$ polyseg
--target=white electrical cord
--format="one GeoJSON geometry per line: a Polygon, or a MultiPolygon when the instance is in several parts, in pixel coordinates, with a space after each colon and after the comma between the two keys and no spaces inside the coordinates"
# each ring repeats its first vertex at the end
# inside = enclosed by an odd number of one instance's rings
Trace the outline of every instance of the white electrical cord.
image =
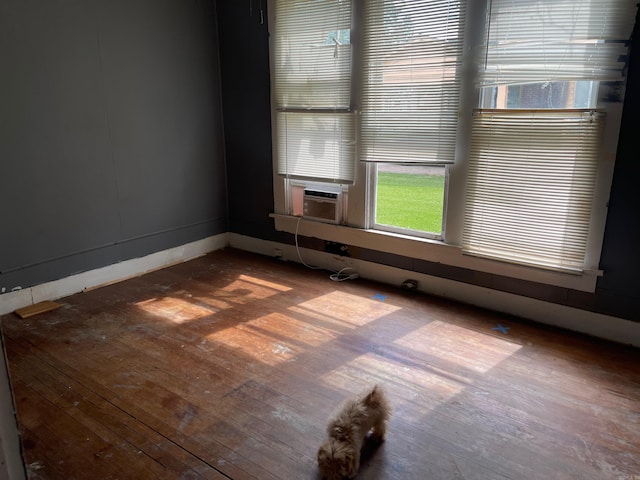
{"type": "Polygon", "coordinates": [[[355,279],[359,278],[359,274],[351,267],[346,267],[335,273],[330,275],[330,279],[333,281],[340,282],[342,281],[355,279]],[[345,270],[354,270],[354,273],[345,273],[344,274],[345,270]]]}
{"type": "MultiPolygon", "coordinates": [[[[335,272],[330,275],[330,280],[340,282],[342,281],[355,279],[359,278],[359,274],[351,267],[346,267],[336,272],[335,272]],[[354,273],[343,273],[349,270],[354,270],[354,273]]],[[[308,265],[302,258],[301,253],[299,247],[298,239],[298,235],[300,223],[303,217],[301,215],[297,221],[295,233],[295,243],[296,249],[300,263],[301,263],[308,268],[313,269],[322,269],[322,267],[308,265]]]]}
{"type": "Polygon", "coordinates": [[[303,217],[301,215],[298,219],[296,227],[295,236],[295,244],[298,257],[301,263],[308,268],[313,269],[322,269],[322,267],[313,266],[306,264],[302,258],[298,242],[298,236],[299,226],[301,221],[303,217]]]}

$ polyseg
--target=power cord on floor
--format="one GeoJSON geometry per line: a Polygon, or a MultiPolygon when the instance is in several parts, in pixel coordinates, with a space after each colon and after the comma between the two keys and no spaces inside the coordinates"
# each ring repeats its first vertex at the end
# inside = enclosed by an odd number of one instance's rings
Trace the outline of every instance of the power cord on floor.
{"type": "MultiPolygon", "coordinates": [[[[359,275],[355,269],[351,267],[346,267],[336,272],[332,273],[329,278],[333,281],[339,282],[347,280],[351,280],[359,278],[359,275]],[[350,270],[354,271],[351,273],[344,273],[350,270]]],[[[300,263],[308,268],[313,269],[323,269],[323,267],[313,266],[307,264],[302,258],[299,246],[298,239],[298,235],[300,223],[303,217],[299,216],[297,221],[295,233],[295,243],[296,249],[300,263]]]]}
{"type": "Polygon", "coordinates": [[[333,281],[339,282],[347,280],[351,280],[359,278],[359,274],[351,267],[345,267],[339,271],[330,275],[330,279],[333,281]],[[354,270],[354,273],[343,273],[347,270],[354,270]]]}

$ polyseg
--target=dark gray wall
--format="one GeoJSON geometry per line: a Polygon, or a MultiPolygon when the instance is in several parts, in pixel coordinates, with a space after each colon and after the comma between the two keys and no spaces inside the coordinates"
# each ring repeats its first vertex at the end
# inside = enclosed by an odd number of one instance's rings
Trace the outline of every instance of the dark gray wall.
{"type": "Polygon", "coordinates": [[[205,0],[0,0],[0,288],[26,287],[197,240],[228,230],[214,1],[205,0]]]}
{"type": "Polygon", "coordinates": [[[264,239],[279,240],[289,238],[274,230],[272,221],[268,216],[273,210],[273,189],[271,131],[269,53],[266,0],[251,0],[247,1],[219,0],[217,4],[219,27],[225,137],[230,213],[230,231],[264,239]]]}
{"type": "Polygon", "coordinates": [[[637,14],[633,37],[637,42],[631,52],[625,101],[606,227],[603,252],[601,258],[601,268],[606,272],[598,283],[597,308],[640,321],[640,192],[638,188],[640,184],[640,162],[639,158],[640,142],[640,46],[638,42],[640,31],[640,13],[637,14]]]}
{"type": "MultiPolygon", "coordinates": [[[[272,187],[269,93],[268,37],[255,14],[259,1],[239,2],[232,0],[218,0],[217,5],[220,28],[220,47],[223,82],[224,121],[229,177],[231,231],[268,240],[277,240],[293,243],[292,236],[275,231],[266,213],[273,208],[272,187]],[[252,17],[249,6],[250,2],[254,5],[252,17]]],[[[637,47],[631,60],[620,141],[601,265],[605,273],[598,283],[595,295],[587,293],[463,269],[367,249],[350,248],[352,257],[486,287],[640,322],[640,282],[637,277],[640,266],[640,198],[637,187],[640,176],[638,157],[640,127],[637,116],[640,111],[640,54],[637,47]]],[[[300,244],[308,248],[325,249],[324,241],[301,237],[300,244]]]]}

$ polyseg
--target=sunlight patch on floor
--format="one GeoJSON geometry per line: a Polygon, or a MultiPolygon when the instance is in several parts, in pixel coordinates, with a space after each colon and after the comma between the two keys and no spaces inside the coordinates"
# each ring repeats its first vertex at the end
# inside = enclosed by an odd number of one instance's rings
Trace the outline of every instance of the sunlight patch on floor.
{"type": "Polygon", "coordinates": [[[399,307],[373,299],[338,291],[334,291],[291,307],[290,311],[307,316],[311,319],[322,321],[328,328],[350,327],[348,328],[360,327],[400,309],[399,307]]]}
{"type": "Polygon", "coordinates": [[[272,282],[259,278],[251,276],[245,275],[239,275],[238,279],[243,282],[252,284],[258,287],[262,287],[269,290],[274,290],[282,292],[290,291],[292,288],[281,284],[272,282]]]}
{"type": "Polygon", "coordinates": [[[521,345],[508,340],[498,338],[491,334],[486,334],[446,322],[435,320],[395,341],[394,344],[457,365],[471,372],[485,373],[512,355],[520,349],[521,345]]]}
{"type": "Polygon", "coordinates": [[[243,305],[258,300],[270,297],[279,293],[290,291],[292,289],[284,285],[264,280],[259,278],[246,275],[239,275],[238,278],[226,286],[215,291],[215,295],[198,296],[197,300],[213,307],[219,310],[227,309],[237,305],[243,305]]]}
{"type": "Polygon", "coordinates": [[[440,403],[449,399],[461,392],[468,385],[469,379],[453,374],[430,368],[422,368],[418,366],[411,366],[385,358],[373,353],[366,353],[334,369],[322,376],[322,381],[327,385],[333,388],[344,389],[354,392],[365,389],[379,382],[388,392],[401,392],[402,403],[414,401],[425,391],[432,397],[437,398],[440,403]]]}
{"type": "Polygon", "coordinates": [[[278,320],[270,314],[245,323],[218,331],[207,336],[208,340],[217,342],[225,346],[239,350],[244,354],[268,365],[276,365],[288,361],[294,361],[296,355],[300,353],[301,349],[291,341],[264,328],[265,324],[278,320]],[[255,327],[261,325],[259,329],[255,327]]]}
{"type": "Polygon", "coordinates": [[[178,298],[170,297],[164,297],[162,298],[155,298],[136,303],[137,307],[146,312],[166,319],[172,322],[179,324],[206,316],[215,312],[210,309],[178,298]]]}
{"type": "Polygon", "coordinates": [[[182,296],[186,296],[188,300],[172,297],[155,298],[136,303],[136,306],[147,312],[167,319],[178,324],[193,320],[240,305],[267,298],[277,294],[291,290],[291,288],[280,284],[241,274],[237,279],[221,289],[216,290],[214,295],[192,295],[185,291],[177,292],[182,296]]]}
{"type": "Polygon", "coordinates": [[[334,336],[327,335],[324,331],[314,327],[308,323],[280,313],[275,312],[244,323],[239,327],[263,332],[283,341],[307,347],[317,347],[332,339],[334,336]]]}
{"type": "Polygon", "coordinates": [[[400,309],[401,308],[375,300],[337,291],[313,299],[288,308],[292,315],[273,312],[210,334],[206,339],[240,350],[247,355],[267,364],[274,365],[287,361],[295,361],[295,356],[305,352],[308,347],[316,347],[336,338],[336,330],[354,329],[368,324],[400,309]]]}

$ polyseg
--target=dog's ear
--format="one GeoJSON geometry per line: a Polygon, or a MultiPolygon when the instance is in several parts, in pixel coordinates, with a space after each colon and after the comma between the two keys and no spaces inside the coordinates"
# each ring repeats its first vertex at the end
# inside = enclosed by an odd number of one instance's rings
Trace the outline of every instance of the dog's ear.
{"type": "Polygon", "coordinates": [[[380,410],[385,411],[387,416],[391,415],[392,409],[383,389],[380,385],[375,385],[371,391],[364,397],[363,402],[367,407],[380,410]]]}
{"type": "Polygon", "coordinates": [[[372,389],[365,397],[363,401],[366,405],[375,405],[379,403],[380,397],[384,395],[380,386],[376,384],[372,389]]]}

